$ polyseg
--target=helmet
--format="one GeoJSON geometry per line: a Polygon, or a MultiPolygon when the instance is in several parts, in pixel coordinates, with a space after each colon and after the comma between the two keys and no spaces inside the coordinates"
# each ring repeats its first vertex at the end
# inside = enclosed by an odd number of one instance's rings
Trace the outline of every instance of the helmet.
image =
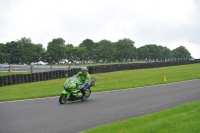
{"type": "Polygon", "coordinates": [[[82,66],[81,71],[83,75],[87,75],[88,68],[87,67],[83,67],[82,66]]]}
{"type": "Polygon", "coordinates": [[[81,71],[88,71],[88,68],[87,67],[83,67],[82,66],[81,71]]]}

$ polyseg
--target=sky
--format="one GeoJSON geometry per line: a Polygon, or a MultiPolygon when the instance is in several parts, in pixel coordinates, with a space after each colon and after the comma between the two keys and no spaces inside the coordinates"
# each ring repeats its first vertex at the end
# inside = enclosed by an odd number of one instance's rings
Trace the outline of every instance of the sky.
{"type": "Polygon", "coordinates": [[[30,38],[34,44],[42,44],[45,49],[50,41],[56,38],[63,38],[66,44],[72,44],[77,47],[83,40],[88,39],[98,42],[104,39],[116,42],[121,39],[128,38],[135,42],[134,46],[137,48],[149,44],[154,44],[167,47],[172,50],[180,46],[184,46],[191,53],[192,57],[200,59],[200,14],[199,16],[200,8],[200,0],[0,0],[0,43],[4,43],[19,40],[23,37],[30,38]]]}

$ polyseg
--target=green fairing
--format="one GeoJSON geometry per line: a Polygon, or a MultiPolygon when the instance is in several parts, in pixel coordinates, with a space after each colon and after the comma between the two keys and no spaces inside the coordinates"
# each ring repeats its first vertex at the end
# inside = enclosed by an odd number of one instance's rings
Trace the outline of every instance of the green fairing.
{"type": "Polygon", "coordinates": [[[68,92],[65,90],[64,89],[62,93],[65,94],[67,94],[68,97],[70,94],[70,92],[68,92]]]}
{"type": "Polygon", "coordinates": [[[70,78],[68,78],[65,82],[64,86],[66,87],[64,88],[70,88],[70,91],[67,91],[65,90],[61,93],[66,94],[67,94],[68,98],[72,92],[72,96],[73,95],[80,98],[82,97],[82,93],[80,91],[77,87],[78,84],[78,86],[83,84],[81,83],[83,82],[78,81],[76,82],[70,83],[70,78]]]}
{"type": "Polygon", "coordinates": [[[82,81],[81,83],[80,81],[70,84],[69,85],[70,79],[69,77],[65,82],[65,86],[64,84],[65,88],[71,87],[72,92],[73,91],[77,90],[77,86],[75,85],[82,85],[82,81]]]}

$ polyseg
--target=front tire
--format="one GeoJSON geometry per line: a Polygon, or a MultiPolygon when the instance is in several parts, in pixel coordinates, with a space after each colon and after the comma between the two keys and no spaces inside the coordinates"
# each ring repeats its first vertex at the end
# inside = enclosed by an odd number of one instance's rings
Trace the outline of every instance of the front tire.
{"type": "Polygon", "coordinates": [[[67,95],[65,94],[61,94],[59,98],[59,102],[60,104],[64,104],[67,103],[68,99],[67,100],[67,95]]]}

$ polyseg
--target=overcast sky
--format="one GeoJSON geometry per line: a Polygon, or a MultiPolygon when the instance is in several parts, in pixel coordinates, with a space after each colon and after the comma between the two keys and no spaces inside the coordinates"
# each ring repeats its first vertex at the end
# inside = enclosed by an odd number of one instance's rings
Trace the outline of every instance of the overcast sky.
{"type": "Polygon", "coordinates": [[[168,47],[172,50],[180,46],[185,46],[194,58],[200,58],[200,0],[0,0],[0,43],[4,43],[18,40],[24,37],[31,38],[32,42],[36,44],[41,43],[45,49],[49,42],[56,38],[63,38],[66,42],[66,44],[72,44],[77,47],[84,39],[90,39],[96,42],[105,39],[115,42],[119,40],[119,39],[128,38],[134,41],[137,48],[148,44],[154,44],[168,47]]]}

